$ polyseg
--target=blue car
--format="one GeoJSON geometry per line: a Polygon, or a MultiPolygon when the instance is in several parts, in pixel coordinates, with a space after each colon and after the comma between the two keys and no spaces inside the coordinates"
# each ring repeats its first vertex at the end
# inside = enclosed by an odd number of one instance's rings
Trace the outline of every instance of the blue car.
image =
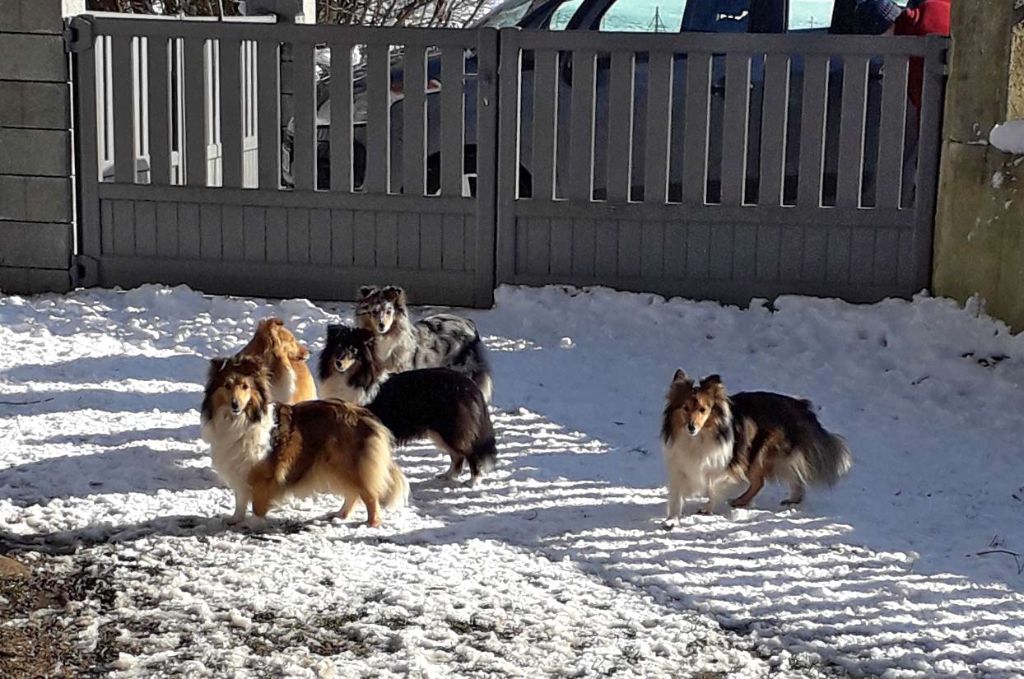
{"type": "MultiPolygon", "coordinates": [[[[516,26],[523,29],[597,31],[755,33],[813,32],[856,33],[855,0],[545,0],[507,0],[470,28],[516,26]]],[[[706,200],[717,203],[720,189],[722,123],[724,108],[724,56],[713,58],[706,200]]],[[[439,121],[440,55],[427,53],[427,193],[437,193],[440,185],[439,121]]],[[[823,201],[834,202],[837,170],[834,149],[838,141],[838,118],[842,89],[842,65],[833,59],[829,81],[823,201]]],[[[609,60],[599,58],[596,71],[595,170],[593,198],[600,201],[606,194],[602,169],[606,166],[609,60]]],[[[472,194],[475,185],[476,57],[469,52],[465,67],[464,194],[472,194]]],[[[401,191],[403,54],[392,52],[391,159],[390,190],[401,191]]],[[[353,75],[354,181],[357,191],[363,183],[367,150],[365,146],[366,103],[365,72],[358,66],[353,75]]],[[[317,188],[329,189],[329,72],[317,81],[317,188]]],[[[865,194],[874,181],[874,158],[869,149],[877,148],[879,122],[880,62],[872,61],[869,71],[864,178],[865,194]]],[[[755,58],[752,62],[748,149],[759,149],[763,63],[755,58]]],[[[788,139],[799,139],[801,98],[802,60],[792,59],[788,139]]],[[[641,128],[634,131],[631,200],[643,199],[644,136],[641,128]]],[[[646,55],[637,53],[633,120],[644,121],[647,84],[646,55]]],[[[681,144],[671,144],[669,155],[669,202],[681,201],[681,144]]],[[[682,120],[686,69],[678,66],[687,56],[679,54],[673,72],[672,121],[682,120]]],[[[531,194],[532,135],[526,133],[520,143],[520,195],[531,194]]],[[[799,148],[788,143],[785,161],[784,202],[795,200],[799,148]]],[[[529,59],[524,59],[522,75],[522,109],[525,125],[529,125],[533,107],[533,70],[529,59]]],[[[571,57],[564,55],[560,62],[559,111],[568,111],[571,94],[571,57]]],[[[758,156],[752,152],[747,159],[746,191],[749,202],[756,202],[758,183],[758,156]]],[[[283,143],[284,184],[289,185],[293,126],[290,121],[283,143]]],[[[568,176],[568,153],[560,153],[556,160],[556,195],[562,194],[562,177],[568,176]]],[[[568,139],[568,115],[558,116],[557,140],[568,139]]]]}

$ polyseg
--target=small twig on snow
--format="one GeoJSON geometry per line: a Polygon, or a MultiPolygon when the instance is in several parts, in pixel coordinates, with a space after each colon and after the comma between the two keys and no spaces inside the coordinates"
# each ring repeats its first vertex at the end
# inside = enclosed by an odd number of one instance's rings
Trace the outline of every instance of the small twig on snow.
{"type": "Polygon", "coordinates": [[[986,550],[978,552],[974,555],[979,556],[994,554],[1004,554],[1012,556],[1016,562],[1018,575],[1024,574],[1024,561],[1022,561],[1020,554],[1009,550],[1001,549],[994,549],[990,550],[986,550]]]}
{"type": "Polygon", "coordinates": [[[0,405],[20,406],[25,405],[31,405],[44,403],[49,402],[55,399],[51,397],[43,399],[26,401],[0,401],[0,405]]]}

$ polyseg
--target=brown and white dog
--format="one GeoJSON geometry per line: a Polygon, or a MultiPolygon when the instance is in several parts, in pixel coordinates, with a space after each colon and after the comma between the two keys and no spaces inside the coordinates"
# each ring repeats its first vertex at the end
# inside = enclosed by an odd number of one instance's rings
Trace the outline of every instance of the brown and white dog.
{"type": "Polygon", "coordinates": [[[230,523],[243,520],[250,500],[254,515],[263,518],[272,504],[284,497],[328,493],[344,497],[344,504],[337,516],[347,518],[359,500],[366,506],[369,526],[381,526],[380,508],[394,508],[404,505],[409,494],[406,479],[392,459],[392,434],[365,408],[339,401],[309,401],[291,405],[272,402],[268,371],[259,359],[240,356],[211,360],[201,412],[202,439],[210,444],[214,469],[234,491],[236,505],[230,523]]]}
{"type": "Polygon", "coordinates": [[[790,483],[791,492],[784,505],[802,503],[806,484],[834,484],[851,467],[851,456],[844,439],[823,429],[808,401],[768,392],[745,392],[728,395],[720,377],[714,374],[696,383],[681,370],[677,370],[670,386],[663,416],[662,435],[668,478],[668,523],[678,520],[685,499],[701,495],[708,498],[699,513],[712,513],[731,482],[748,481],[749,489],[729,503],[734,507],[746,507],[761,490],[766,480],[778,480],[790,483]]]}
{"type": "Polygon", "coordinates": [[[317,398],[316,386],[311,372],[306,362],[310,353],[285,326],[283,320],[274,317],[261,320],[253,337],[248,344],[239,351],[237,355],[262,359],[270,374],[272,400],[281,403],[292,404],[317,398]]]}

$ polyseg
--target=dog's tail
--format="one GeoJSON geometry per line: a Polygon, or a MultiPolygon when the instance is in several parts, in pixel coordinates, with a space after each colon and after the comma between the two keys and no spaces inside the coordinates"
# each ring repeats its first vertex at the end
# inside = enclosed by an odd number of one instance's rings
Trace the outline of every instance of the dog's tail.
{"type": "Polygon", "coordinates": [[[474,410],[475,424],[475,436],[471,448],[471,457],[470,461],[478,472],[485,473],[491,470],[496,465],[497,452],[496,441],[488,408],[486,401],[480,401],[477,396],[474,410]]]}
{"type": "Polygon", "coordinates": [[[812,412],[808,412],[809,421],[806,426],[795,458],[792,465],[797,475],[804,483],[816,485],[833,485],[850,470],[852,463],[852,456],[845,439],[824,429],[812,412]]]}
{"type": "Polygon", "coordinates": [[[407,505],[409,493],[409,485],[403,473],[396,463],[392,460],[389,470],[389,476],[390,484],[387,490],[380,498],[381,505],[386,509],[397,509],[407,505]]]}
{"type": "Polygon", "coordinates": [[[473,330],[474,334],[473,339],[467,342],[453,359],[450,366],[470,377],[480,390],[484,397],[485,403],[491,403],[493,391],[493,382],[486,347],[474,325],[473,330]]]}

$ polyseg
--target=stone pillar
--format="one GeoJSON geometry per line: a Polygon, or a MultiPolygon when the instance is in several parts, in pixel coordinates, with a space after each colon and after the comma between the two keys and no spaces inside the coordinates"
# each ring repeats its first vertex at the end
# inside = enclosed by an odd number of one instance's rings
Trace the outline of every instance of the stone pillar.
{"type": "Polygon", "coordinates": [[[0,0],[0,290],[9,293],[32,293],[48,291],[67,291],[71,285],[70,271],[74,244],[74,208],[69,71],[69,60],[64,48],[62,15],[82,10],[85,0],[0,0]]]}
{"type": "Polygon", "coordinates": [[[1024,12],[1018,0],[973,0],[952,3],[952,48],[945,114],[944,137],[936,220],[933,281],[934,293],[963,301],[975,294],[985,299],[987,312],[1008,322],[1016,330],[1024,330],[1024,160],[988,146],[987,139],[993,125],[1020,114],[1022,78],[1020,53],[1024,12]]]}

